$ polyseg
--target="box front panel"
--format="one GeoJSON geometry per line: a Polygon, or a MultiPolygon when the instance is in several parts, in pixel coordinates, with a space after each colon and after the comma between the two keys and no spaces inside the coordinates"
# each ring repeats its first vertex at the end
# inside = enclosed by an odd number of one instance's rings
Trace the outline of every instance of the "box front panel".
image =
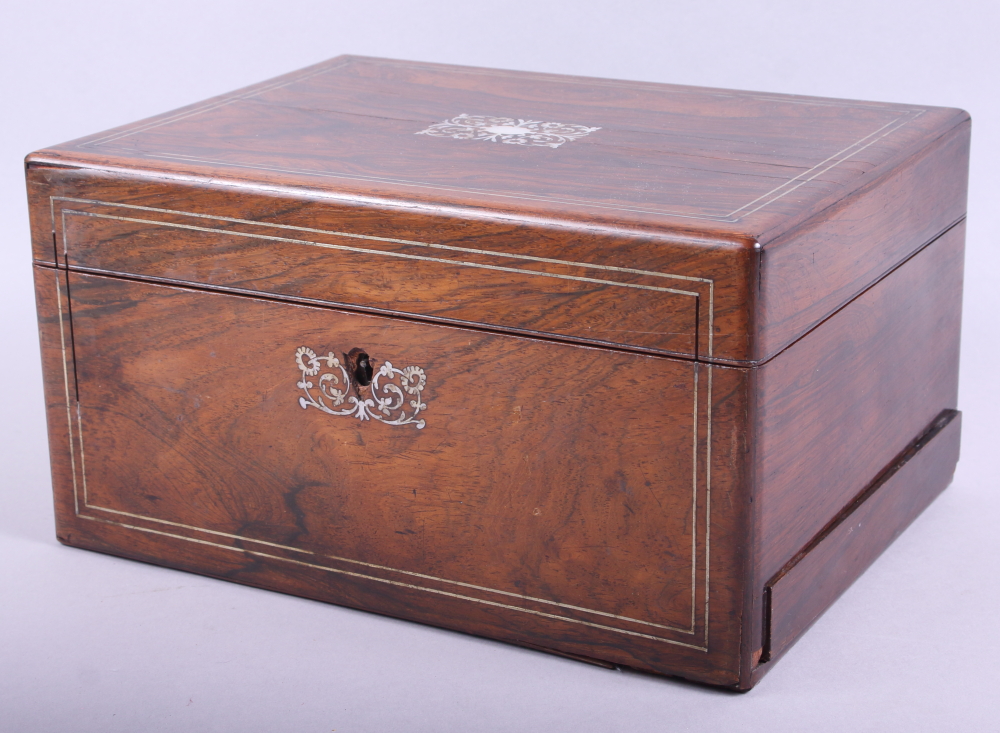
{"type": "MultiPolygon", "coordinates": [[[[64,541],[348,605],[649,669],[733,684],[737,661],[736,585],[726,543],[734,519],[731,505],[711,512],[710,462],[712,379],[704,365],[660,358],[70,272],[57,289],[73,309],[58,324],[66,340],[66,405],[50,404],[50,424],[64,420],[72,481],[62,480],[63,504],[73,511],[59,517],[64,541]],[[713,551],[710,536],[720,520],[723,538],[713,551]],[[371,382],[358,358],[361,350],[371,359],[371,382]]],[[[39,267],[60,282],[68,273],[39,267]]]]}

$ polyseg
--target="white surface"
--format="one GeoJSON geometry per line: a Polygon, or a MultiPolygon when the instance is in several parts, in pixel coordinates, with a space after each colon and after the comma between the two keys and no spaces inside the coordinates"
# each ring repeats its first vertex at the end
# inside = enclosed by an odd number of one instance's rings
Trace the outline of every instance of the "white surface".
{"type": "Polygon", "coordinates": [[[1000,655],[997,450],[998,426],[998,233],[1000,111],[997,3],[980,2],[708,2],[677,4],[662,2],[327,2],[6,3],[0,12],[0,213],[3,221],[0,476],[0,731],[575,731],[1000,731],[998,659],[1000,655]],[[954,484],[749,694],[736,695],[642,675],[609,671],[492,642],[60,546],[54,541],[21,158],[34,149],[126,123],[340,54],[352,53],[527,70],[961,107],[974,115],[961,397],[965,417],[963,455],[954,484]]]}

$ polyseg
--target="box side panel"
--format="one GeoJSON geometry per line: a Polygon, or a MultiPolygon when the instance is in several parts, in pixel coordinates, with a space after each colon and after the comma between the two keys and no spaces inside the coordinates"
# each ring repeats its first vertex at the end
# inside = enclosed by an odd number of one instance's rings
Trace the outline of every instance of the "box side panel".
{"type": "Polygon", "coordinates": [[[36,262],[52,262],[52,235],[57,239],[56,257],[75,268],[239,292],[300,299],[408,317],[703,359],[745,359],[749,345],[751,250],[738,242],[599,231],[580,223],[545,224],[516,214],[492,218],[436,213],[434,209],[371,203],[362,199],[323,200],[304,191],[213,185],[189,180],[172,183],[155,178],[109,171],[59,169],[34,166],[29,171],[36,262]]]}
{"type": "Polygon", "coordinates": [[[754,356],[759,362],[770,358],[826,318],[965,215],[966,209],[970,124],[967,119],[896,168],[812,218],[803,225],[768,242],[764,234],[760,270],[759,316],[754,356]]]}
{"type": "Polygon", "coordinates": [[[739,457],[731,451],[745,434],[745,371],[347,312],[71,272],[73,349],[55,351],[45,369],[57,377],[62,363],[79,376],[79,390],[53,394],[53,411],[73,415],[71,441],[51,444],[77,471],[57,486],[62,540],[71,544],[482,635],[722,685],[738,682],[743,508],[739,457]],[[371,386],[355,380],[350,353],[356,345],[370,351],[376,370],[371,386]]]}
{"type": "Polygon", "coordinates": [[[768,581],[866,487],[943,410],[956,408],[964,242],[964,222],[947,232],[797,343],[758,370],[755,460],[758,558],[755,585],[758,596],[768,581]]]}

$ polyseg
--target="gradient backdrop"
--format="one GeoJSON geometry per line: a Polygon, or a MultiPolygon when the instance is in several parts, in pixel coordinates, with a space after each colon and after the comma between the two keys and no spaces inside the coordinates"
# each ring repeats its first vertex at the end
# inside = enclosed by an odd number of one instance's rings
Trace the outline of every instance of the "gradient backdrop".
{"type": "Polygon", "coordinates": [[[957,1],[703,2],[557,2],[513,0],[326,2],[7,2],[0,8],[0,300],[2,304],[0,456],[0,731],[353,731],[574,731],[963,731],[998,730],[1000,535],[999,531],[1000,351],[998,347],[1000,151],[1000,3],[957,1]],[[21,158],[33,150],[197,101],[343,53],[594,76],[966,108],[974,121],[960,407],[965,411],[963,456],[953,485],[802,640],[753,692],[741,696],[631,673],[614,672],[479,639],[59,546],[54,539],[21,158]]]}

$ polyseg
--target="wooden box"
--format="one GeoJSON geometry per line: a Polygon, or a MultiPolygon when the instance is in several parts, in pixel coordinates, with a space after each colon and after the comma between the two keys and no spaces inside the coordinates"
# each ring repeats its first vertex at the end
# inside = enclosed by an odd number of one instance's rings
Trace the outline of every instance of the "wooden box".
{"type": "Polygon", "coordinates": [[[58,537],[65,543],[587,659],[746,690],[949,482],[958,456],[957,377],[969,116],[954,110],[341,57],[314,67],[148,120],[31,154],[26,161],[58,537]]]}

